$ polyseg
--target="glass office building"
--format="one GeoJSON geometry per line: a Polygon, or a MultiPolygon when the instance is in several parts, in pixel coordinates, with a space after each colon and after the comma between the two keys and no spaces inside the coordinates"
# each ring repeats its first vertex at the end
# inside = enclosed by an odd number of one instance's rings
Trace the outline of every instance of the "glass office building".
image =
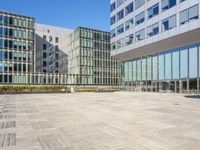
{"type": "Polygon", "coordinates": [[[15,14],[10,13],[6,12],[0,11],[0,83],[3,84],[18,84],[33,83],[33,79],[30,74],[34,72],[34,53],[35,55],[34,48],[34,18],[15,14]]]}
{"type": "Polygon", "coordinates": [[[199,53],[200,33],[200,21],[199,17],[200,11],[199,7],[200,2],[195,0],[110,0],[111,38],[111,55],[117,60],[122,62],[122,70],[121,85],[133,87],[134,90],[153,91],[187,92],[199,92],[199,79],[200,73],[199,69],[200,65],[199,53]]]}
{"type": "Polygon", "coordinates": [[[71,84],[86,85],[117,85],[120,73],[120,67],[116,60],[111,58],[110,53],[110,33],[102,31],[87,28],[81,27],[80,27],[74,31],[70,36],[69,51],[69,83],[71,84]]]}

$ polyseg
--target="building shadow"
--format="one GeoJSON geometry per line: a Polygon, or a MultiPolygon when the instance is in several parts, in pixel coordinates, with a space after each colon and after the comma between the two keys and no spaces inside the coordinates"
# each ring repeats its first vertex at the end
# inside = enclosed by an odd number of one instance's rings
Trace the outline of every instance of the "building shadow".
{"type": "Polygon", "coordinates": [[[190,99],[195,99],[193,100],[197,99],[195,100],[200,100],[200,95],[187,95],[183,97],[190,99]]]}
{"type": "MultiPolygon", "coordinates": [[[[50,69],[45,69],[48,71],[45,73],[68,73],[68,61],[67,46],[66,48],[66,52],[65,50],[61,50],[59,46],[57,48],[56,45],[55,45],[44,39],[40,35],[36,34],[36,44],[37,42],[36,49],[36,72],[40,73],[44,73],[43,70],[40,69],[43,68],[43,61],[47,61],[46,68],[49,68],[50,64],[51,66],[53,62],[53,67],[51,71],[48,70],[50,69]],[[55,62],[58,62],[59,64],[58,68],[57,68],[54,66],[55,62]],[[43,44],[46,44],[46,50],[43,49],[43,44]],[[46,53],[46,58],[43,57],[43,53],[46,53]],[[58,56],[56,59],[56,54],[58,54],[58,56]],[[58,72],[55,71],[57,70],[58,72]]],[[[57,45],[59,45],[58,43],[57,45]]]]}

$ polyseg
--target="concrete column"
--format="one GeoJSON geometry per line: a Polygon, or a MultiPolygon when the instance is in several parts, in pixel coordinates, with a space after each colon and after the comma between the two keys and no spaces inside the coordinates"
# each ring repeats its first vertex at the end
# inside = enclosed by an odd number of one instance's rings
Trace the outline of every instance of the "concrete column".
{"type": "Polygon", "coordinates": [[[153,85],[151,81],[151,92],[153,92],[153,85]]]}
{"type": "Polygon", "coordinates": [[[46,84],[49,84],[49,74],[46,74],[46,84]]]}
{"type": "Polygon", "coordinates": [[[182,93],[182,82],[183,81],[179,80],[179,93],[182,93]]]}
{"type": "Polygon", "coordinates": [[[148,88],[147,81],[145,81],[145,89],[147,93],[148,88]]]}
{"type": "Polygon", "coordinates": [[[190,89],[189,88],[189,79],[187,79],[187,92],[188,94],[190,89]]]}
{"type": "Polygon", "coordinates": [[[197,93],[199,93],[199,77],[197,80],[197,93]]]}
{"type": "Polygon", "coordinates": [[[64,79],[65,78],[64,84],[67,84],[68,82],[68,77],[65,73],[64,75],[64,79]]]}
{"type": "Polygon", "coordinates": [[[175,81],[174,80],[175,84],[174,83],[175,87],[174,86],[175,90],[175,93],[177,93],[177,82],[175,81]]]}
{"type": "Polygon", "coordinates": [[[37,77],[38,79],[37,84],[40,84],[41,78],[40,80],[41,75],[40,72],[37,76],[39,77],[37,77]]]}

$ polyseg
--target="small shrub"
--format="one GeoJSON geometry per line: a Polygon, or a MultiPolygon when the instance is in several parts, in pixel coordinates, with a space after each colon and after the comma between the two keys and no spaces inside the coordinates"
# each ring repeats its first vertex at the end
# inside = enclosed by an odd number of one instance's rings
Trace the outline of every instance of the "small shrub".
{"type": "Polygon", "coordinates": [[[0,86],[0,92],[19,92],[17,93],[24,92],[56,92],[63,91],[64,88],[64,90],[68,90],[70,89],[63,86],[0,86]]]}

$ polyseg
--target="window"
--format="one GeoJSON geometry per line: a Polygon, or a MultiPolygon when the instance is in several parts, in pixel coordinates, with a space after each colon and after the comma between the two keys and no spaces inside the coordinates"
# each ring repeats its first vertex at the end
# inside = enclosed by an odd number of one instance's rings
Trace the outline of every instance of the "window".
{"type": "Polygon", "coordinates": [[[152,80],[152,72],[153,74],[152,69],[152,65],[153,67],[152,61],[152,57],[147,57],[147,62],[146,60],[147,64],[147,68],[146,66],[147,70],[147,80],[150,80],[148,81],[152,80]]]}
{"type": "Polygon", "coordinates": [[[46,50],[47,49],[47,45],[45,44],[43,44],[43,50],[46,50]]]}
{"type": "Polygon", "coordinates": [[[147,37],[151,37],[158,34],[159,32],[159,23],[157,23],[153,25],[148,27],[147,30],[147,37]]]}
{"type": "Polygon", "coordinates": [[[18,71],[22,71],[22,64],[18,64],[18,71]]]}
{"type": "Polygon", "coordinates": [[[22,64],[24,65],[22,66],[23,68],[24,73],[26,70],[26,64],[22,64]]]}
{"type": "Polygon", "coordinates": [[[110,7],[110,10],[111,12],[115,10],[116,8],[116,4],[117,3],[113,2],[110,7]]]}
{"type": "Polygon", "coordinates": [[[199,18],[199,6],[197,5],[194,6],[188,9],[181,12],[180,15],[180,23],[181,25],[193,20],[195,20],[199,18]]]}
{"type": "Polygon", "coordinates": [[[124,16],[124,10],[123,9],[117,13],[117,19],[118,21],[122,19],[124,16]]]}
{"type": "Polygon", "coordinates": [[[184,49],[180,51],[180,78],[187,78],[188,76],[188,49],[184,49]]]}
{"type": "MultiPolygon", "coordinates": [[[[33,33],[34,32],[28,32],[28,38],[32,40],[34,36],[33,33]]],[[[22,37],[22,36],[21,35],[21,37],[22,37]]]]}
{"type": "Polygon", "coordinates": [[[17,49],[18,42],[14,41],[14,49],[17,49]]]}
{"type": "Polygon", "coordinates": [[[126,30],[130,29],[133,25],[133,18],[125,22],[125,30],[126,30]]]}
{"type": "Polygon", "coordinates": [[[8,29],[6,28],[4,28],[4,36],[7,36],[8,34],[8,29]]]}
{"type": "Polygon", "coordinates": [[[136,72],[137,80],[140,81],[141,79],[141,73],[142,75],[141,68],[142,68],[141,63],[141,59],[138,59],[136,62],[136,72]]]}
{"type": "Polygon", "coordinates": [[[4,40],[0,39],[0,48],[3,47],[3,41],[4,40]]]}
{"type": "Polygon", "coordinates": [[[128,46],[126,45],[131,45],[133,43],[134,39],[134,35],[132,34],[126,37],[125,45],[128,46]]]}
{"type": "Polygon", "coordinates": [[[145,4],[145,0],[135,0],[135,9],[136,9],[140,7],[145,4]]]}
{"type": "Polygon", "coordinates": [[[164,64],[165,60],[165,55],[164,54],[160,54],[158,57],[158,60],[159,64],[158,62],[159,67],[158,65],[159,72],[158,77],[159,75],[159,80],[164,80],[165,76],[164,70],[165,72],[164,67],[165,62],[164,64]]]}
{"type": "Polygon", "coordinates": [[[111,45],[111,50],[115,50],[116,48],[116,42],[113,42],[111,45]]]}
{"type": "Polygon", "coordinates": [[[55,62],[55,67],[58,68],[59,67],[59,63],[57,62],[55,62]]]}
{"type": "Polygon", "coordinates": [[[117,0],[117,7],[121,6],[124,2],[124,0],[117,0]]]}
{"type": "Polygon", "coordinates": [[[143,12],[141,13],[135,17],[135,25],[138,25],[144,22],[145,20],[145,12],[143,12]]]}
{"type": "Polygon", "coordinates": [[[59,59],[59,54],[55,54],[55,59],[59,59]]]}
{"type": "Polygon", "coordinates": [[[138,41],[140,41],[145,39],[145,29],[143,29],[135,33],[135,39],[136,43],[138,41]]]}
{"type": "Polygon", "coordinates": [[[12,37],[13,35],[13,29],[9,29],[9,36],[12,37]]]}
{"type": "Polygon", "coordinates": [[[197,74],[198,70],[197,72],[198,64],[198,49],[196,46],[194,47],[189,48],[189,78],[197,78],[197,74]]]}
{"type": "Polygon", "coordinates": [[[6,16],[4,16],[4,24],[7,25],[8,23],[8,17],[6,16]]]}
{"type": "Polygon", "coordinates": [[[113,29],[111,32],[111,38],[115,37],[116,35],[116,29],[113,29]]]}
{"type": "Polygon", "coordinates": [[[124,32],[124,24],[121,24],[121,25],[117,27],[117,33],[118,35],[124,32]]]}
{"type": "Polygon", "coordinates": [[[45,36],[47,35],[43,35],[43,40],[46,40],[47,37],[45,36]]]}
{"type": "Polygon", "coordinates": [[[1,49],[0,51],[0,61],[2,61],[3,55],[3,53],[1,49]]]}
{"type": "Polygon", "coordinates": [[[59,43],[59,38],[57,37],[55,37],[55,43],[59,43]]]}
{"type": "Polygon", "coordinates": [[[43,53],[43,59],[46,59],[47,58],[47,54],[45,53],[43,53]]]}
{"type": "Polygon", "coordinates": [[[0,25],[0,35],[4,34],[3,33],[3,29],[0,25]]]}
{"type": "Polygon", "coordinates": [[[126,5],[125,11],[126,16],[127,15],[132,12],[133,12],[133,2],[131,3],[127,6],[126,5]]]}
{"type": "Polygon", "coordinates": [[[9,17],[9,24],[12,25],[13,25],[13,18],[11,17],[9,17]]]}
{"type": "Polygon", "coordinates": [[[55,47],[56,52],[57,51],[59,51],[59,46],[57,44],[55,47]]]}
{"type": "Polygon", "coordinates": [[[175,27],[176,27],[176,15],[174,15],[168,18],[163,20],[162,23],[162,31],[166,31],[171,29],[175,27]]]}
{"type": "Polygon", "coordinates": [[[179,72],[180,64],[179,59],[180,61],[179,55],[179,51],[174,51],[176,52],[172,52],[172,70],[173,76],[172,74],[173,79],[179,79],[179,72]]]}
{"type": "Polygon", "coordinates": [[[165,79],[166,79],[170,80],[172,77],[172,62],[171,64],[172,60],[172,56],[171,52],[169,52],[165,54],[165,61],[164,65],[165,69],[165,79]]]}
{"type": "Polygon", "coordinates": [[[8,54],[8,53],[9,52],[5,51],[4,50],[3,55],[4,60],[7,60],[8,54]]]}
{"type": "Polygon", "coordinates": [[[23,31],[23,38],[26,39],[26,31],[23,31]]]}
{"type": "Polygon", "coordinates": [[[149,19],[159,14],[159,4],[158,3],[156,4],[150,8],[148,10],[148,17],[149,19]]]}
{"type": "Polygon", "coordinates": [[[43,67],[46,67],[47,64],[46,61],[43,61],[43,67]]]}
{"type": "Polygon", "coordinates": [[[52,42],[53,41],[53,37],[51,36],[49,36],[49,42],[52,42]]]}
{"type": "MultiPolygon", "coordinates": [[[[8,46],[8,40],[4,40],[4,47],[7,48],[8,46]]],[[[21,45],[20,44],[20,46],[21,46],[21,45]]]]}
{"type": "Polygon", "coordinates": [[[13,45],[13,41],[10,40],[9,43],[9,48],[12,49],[13,45]]]}
{"type": "Polygon", "coordinates": [[[123,38],[117,41],[117,49],[118,49],[124,46],[124,39],[123,38]]]}
{"type": "Polygon", "coordinates": [[[113,25],[116,21],[116,17],[114,15],[112,18],[111,16],[110,24],[113,25]]]}
{"type": "Polygon", "coordinates": [[[26,20],[22,20],[22,26],[25,27],[26,27],[26,20]]]}
{"type": "Polygon", "coordinates": [[[162,8],[162,11],[164,11],[169,9],[176,5],[176,0],[162,0],[161,4],[162,8]]]}
{"type": "Polygon", "coordinates": [[[0,17],[0,24],[3,24],[3,18],[1,14],[0,17]]]}

